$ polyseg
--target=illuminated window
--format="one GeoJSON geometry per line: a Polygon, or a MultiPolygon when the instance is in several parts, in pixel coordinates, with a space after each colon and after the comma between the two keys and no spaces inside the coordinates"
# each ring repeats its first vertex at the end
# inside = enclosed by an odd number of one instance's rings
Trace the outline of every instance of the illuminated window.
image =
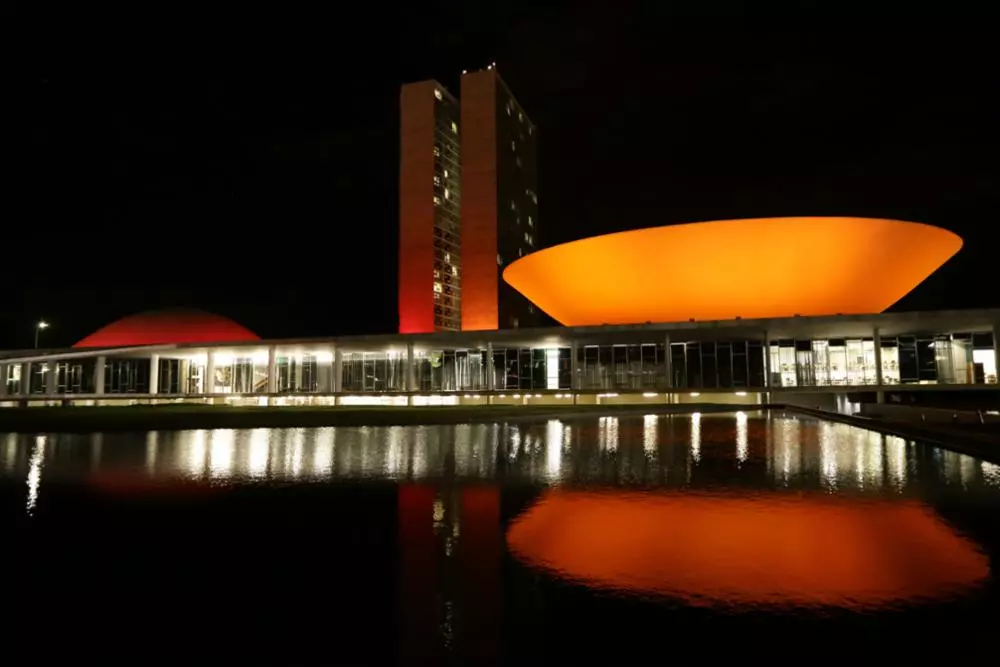
{"type": "Polygon", "coordinates": [[[512,211],[516,211],[517,209],[516,203],[512,200],[510,202],[510,208],[512,211]]]}
{"type": "Polygon", "coordinates": [[[451,261],[450,253],[445,253],[444,258],[445,263],[450,263],[451,261]]]}
{"type": "Polygon", "coordinates": [[[439,146],[435,145],[433,149],[433,153],[435,157],[440,157],[441,154],[439,146]]]}
{"type": "Polygon", "coordinates": [[[433,289],[435,293],[441,293],[443,289],[442,284],[441,282],[435,281],[434,284],[433,289]]]}
{"type": "Polygon", "coordinates": [[[526,233],[524,235],[525,242],[529,244],[530,246],[532,243],[532,238],[530,234],[526,233]]]}
{"type": "Polygon", "coordinates": [[[453,133],[457,133],[458,131],[457,123],[453,121],[451,123],[451,129],[453,133]]]}
{"type": "Polygon", "coordinates": [[[506,111],[508,116],[512,115],[512,105],[509,101],[506,106],[506,111]]]}
{"type": "Polygon", "coordinates": [[[447,169],[445,169],[443,173],[444,177],[447,178],[449,177],[449,173],[447,169]]]}
{"type": "Polygon", "coordinates": [[[441,198],[435,195],[433,198],[434,204],[435,206],[439,206],[441,203],[441,198]]]}
{"type": "Polygon", "coordinates": [[[533,227],[533,220],[531,216],[529,215],[527,218],[528,223],[529,227],[533,227]]]}
{"type": "Polygon", "coordinates": [[[511,147],[512,151],[516,151],[516,143],[513,139],[511,142],[511,147]]]}
{"type": "Polygon", "coordinates": [[[436,268],[433,272],[434,278],[436,279],[440,278],[440,271],[437,269],[436,268]]]}
{"type": "Polygon", "coordinates": [[[519,248],[518,251],[518,253],[519,257],[523,257],[523,249],[519,248]]]}
{"type": "Polygon", "coordinates": [[[445,199],[450,199],[450,190],[447,188],[445,188],[444,193],[445,199]]]}
{"type": "Polygon", "coordinates": [[[519,122],[523,122],[523,113],[519,111],[518,116],[519,122]]]}
{"type": "Polygon", "coordinates": [[[443,99],[443,95],[440,89],[435,89],[434,92],[435,97],[438,101],[443,99]]]}
{"type": "Polygon", "coordinates": [[[497,264],[502,266],[503,262],[502,256],[498,254],[497,257],[497,264]]]}
{"type": "Polygon", "coordinates": [[[452,275],[457,277],[458,275],[458,268],[454,266],[452,266],[452,275]]]}
{"type": "Polygon", "coordinates": [[[434,183],[436,186],[440,186],[441,182],[441,180],[439,176],[435,175],[434,178],[434,183]]]}

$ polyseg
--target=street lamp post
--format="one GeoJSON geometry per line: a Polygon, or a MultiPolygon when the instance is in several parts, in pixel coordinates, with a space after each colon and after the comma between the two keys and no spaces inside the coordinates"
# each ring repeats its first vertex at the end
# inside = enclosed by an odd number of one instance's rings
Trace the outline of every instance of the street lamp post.
{"type": "Polygon", "coordinates": [[[41,331],[48,328],[49,324],[44,321],[38,321],[35,328],[34,341],[34,348],[37,349],[39,342],[39,335],[41,331]]]}

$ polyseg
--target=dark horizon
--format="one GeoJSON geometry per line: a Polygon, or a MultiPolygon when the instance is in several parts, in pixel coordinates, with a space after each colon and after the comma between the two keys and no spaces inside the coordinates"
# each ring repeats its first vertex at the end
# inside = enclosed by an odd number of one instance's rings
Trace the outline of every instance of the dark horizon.
{"type": "Polygon", "coordinates": [[[988,283],[995,246],[987,221],[997,204],[996,74],[983,41],[904,45],[877,38],[718,39],[670,36],[624,9],[585,7],[401,15],[359,53],[354,43],[336,43],[314,59],[250,63],[155,64],[139,56],[92,68],[85,58],[31,63],[14,84],[16,140],[7,233],[19,241],[6,244],[7,306],[0,315],[0,348],[30,348],[37,319],[50,321],[41,347],[64,347],[126,314],[165,307],[199,308],[226,315],[267,338],[393,332],[396,327],[398,92],[402,83],[435,77],[457,96],[459,73],[493,62],[540,132],[540,239],[543,246],[625,229],[703,220],[794,215],[839,215],[894,218],[936,224],[963,236],[965,248],[892,310],[1000,307],[988,283]]]}

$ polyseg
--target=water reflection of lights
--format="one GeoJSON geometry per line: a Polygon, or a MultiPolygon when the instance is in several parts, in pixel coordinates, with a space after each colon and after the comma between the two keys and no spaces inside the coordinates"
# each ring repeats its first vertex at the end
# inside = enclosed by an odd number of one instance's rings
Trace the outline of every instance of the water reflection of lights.
{"type": "Polygon", "coordinates": [[[649,458],[653,458],[656,454],[658,439],[658,416],[654,414],[644,415],[643,422],[643,447],[645,455],[649,458]]]}
{"type": "Polygon", "coordinates": [[[150,431],[146,437],[146,456],[145,465],[147,473],[151,476],[155,474],[158,451],[158,443],[159,433],[156,431],[150,431]]]}
{"type": "Polygon", "coordinates": [[[693,412],[690,418],[690,445],[691,457],[695,463],[700,462],[701,430],[701,412],[693,412]]]}
{"type": "Polygon", "coordinates": [[[604,491],[597,492],[550,490],[509,525],[506,544],[516,559],[561,578],[591,586],[629,592],[672,596],[695,606],[714,605],[815,605],[857,609],[882,607],[900,602],[945,597],[974,589],[989,577],[989,561],[975,543],[957,533],[931,509],[914,500],[874,500],[860,504],[853,498],[814,493],[800,494],[776,493],[752,496],[604,491]]]}
{"type": "Polygon", "coordinates": [[[15,465],[17,450],[17,434],[11,433],[5,437],[4,452],[4,466],[7,471],[12,471],[15,465]]]}
{"type": "Polygon", "coordinates": [[[315,435],[313,458],[313,469],[312,473],[314,477],[322,479],[328,478],[332,475],[335,450],[335,442],[336,430],[331,427],[319,428],[315,435]]]}
{"type": "Polygon", "coordinates": [[[747,460],[748,454],[748,423],[747,414],[741,410],[736,413],[736,456],[738,463],[742,464],[747,460]]]}
{"type": "Polygon", "coordinates": [[[26,508],[28,514],[33,514],[37,505],[42,472],[45,461],[45,451],[47,443],[47,438],[43,434],[35,437],[34,445],[32,451],[27,479],[28,492],[26,508]]]}
{"type": "Polygon", "coordinates": [[[989,462],[983,461],[980,464],[984,482],[987,486],[993,486],[1000,487],[1000,466],[989,462]]]}
{"type": "Polygon", "coordinates": [[[826,422],[819,422],[819,444],[822,481],[828,489],[833,490],[837,488],[838,475],[837,446],[837,438],[833,423],[826,422]]]}
{"type": "Polygon", "coordinates": [[[613,452],[617,452],[619,441],[619,421],[617,417],[599,417],[599,446],[602,451],[613,452]]]}
{"type": "Polygon", "coordinates": [[[268,475],[270,458],[271,446],[269,438],[270,430],[263,428],[259,428],[251,430],[249,438],[249,448],[247,468],[248,475],[252,478],[263,478],[268,475]]]}
{"type": "Polygon", "coordinates": [[[231,429],[218,429],[210,432],[209,463],[208,467],[210,476],[214,479],[227,479],[232,475],[235,453],[235,432],[231,429]]]}
{"type": "Polygon", "coordinates": [[[780,466],[782,482],[787,486],[791,478],[799,475],[802,467],[801,456],[801,423],[795,419],[780,418],[775,420],[772,428],[775,462],[780,466]]]}
{"type": "Polygon", "coordinates": [[[547,477],[551,480],[558,479],[561,471],[563,443],[563,424],[558,420],[554,419],[547,421],[545,442],[546,452],[546,471],[547,477]]]}
{"type": "Polygon", "coordinates": [[[889,435],[885,437],[884,447],[885,448],[889,474],[897,490],[901,491],[905,487],[907,479],[907,442],[903,439],[896,436],[889,435]]]}
{"type": "Polygon", "coordinates": [[[187,447],[180,450],[183,456],[185,448],[186,450],[187,470],[190,476],[197,479],[203,477],[206,467],[207,447],[205,430],[195,430],[191,435],[187,447]]]}

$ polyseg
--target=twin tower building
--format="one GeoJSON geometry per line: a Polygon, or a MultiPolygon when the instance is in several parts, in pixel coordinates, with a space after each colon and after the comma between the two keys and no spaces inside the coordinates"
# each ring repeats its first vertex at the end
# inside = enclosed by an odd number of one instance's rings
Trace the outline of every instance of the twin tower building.
{"type": "Polygon", "coordinates": [[[538,131],[492,65],[486,69],[462,74],[459,100],[435,80],[407,84],[401,88],[400,152],[399,333],[519,328],[538,324],[541,312],[501,279],[505,266],[539,247],[539,232],[536,155],[538,131]]]}

